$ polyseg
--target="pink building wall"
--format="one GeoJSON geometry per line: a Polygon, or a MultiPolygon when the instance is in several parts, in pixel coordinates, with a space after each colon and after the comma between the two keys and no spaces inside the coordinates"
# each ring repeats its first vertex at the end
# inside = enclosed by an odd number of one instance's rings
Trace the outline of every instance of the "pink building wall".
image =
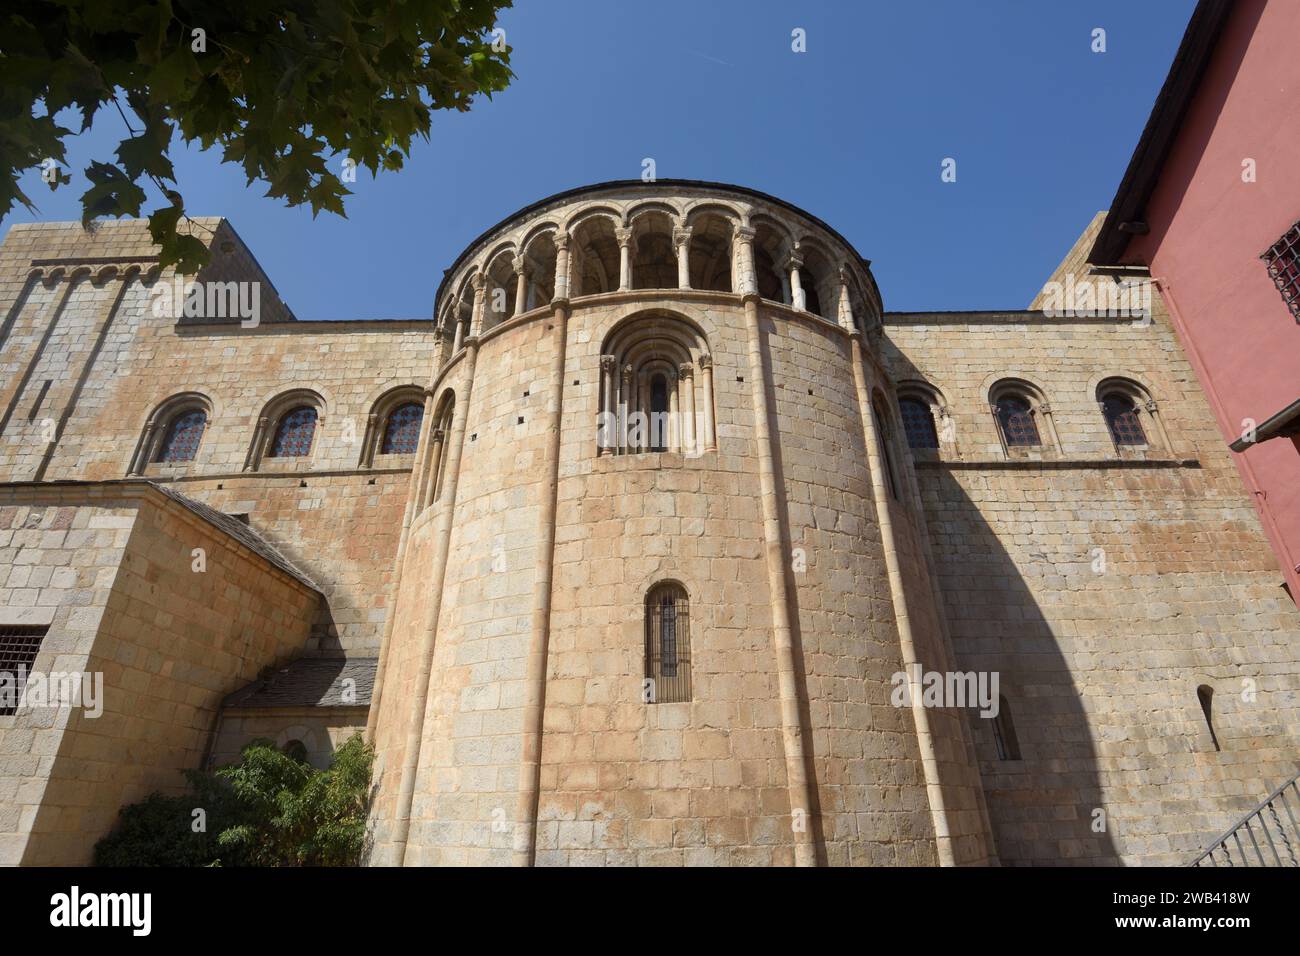
{"type": "MultiPolygon", "coordinates": [[[[1248,418],[1260,423],[1300,398],[1300,325],[1287,309],[1259,256],[1300,218],[1300,53],[1300,2],[1290,0],[1241,0],[1229,17],[1146,208],[1150,233],[1130,241],[1124,262],[1148,264],[1164,296],[1181,339],[1216,412],[1226,443],[1238,439],[1248,418]],[[1255,182],[1243,182],[1243,161],[1255,160],[1255,182]]],[[[1292,441],[1277,437],[1233,456],[1254,499],[1294,598],[1300,594],[1300,450],[1292,441]]]]}

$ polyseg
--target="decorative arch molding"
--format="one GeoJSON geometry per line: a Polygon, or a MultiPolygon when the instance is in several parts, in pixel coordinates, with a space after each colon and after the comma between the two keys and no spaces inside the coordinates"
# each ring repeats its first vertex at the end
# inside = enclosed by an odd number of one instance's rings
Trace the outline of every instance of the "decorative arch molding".
{"type": "Polygon", "coordinates": [[[620,320],[604,335],[600,356],[600,404],[596,427],[596,457],[654,452],[671,452],[694,456],[718,450],[712,362],[707,336],[699,326],[686,317],[670,311],[641,311],[620,320]]]}
{"type": "Polygon", "coordinates": [[[899,409],[903,435],[915,458],[936,460],[958,457],[955,423],[945,397],[941,390],[929,381],[920,379],[906,379],[897,384],[895,391],[899,409]],[[922,406],[929,414],[928,430],[925,422],[915,420],[922,406]],[[929,436],[932,429],[933,446],[921,440],[923,433],[929,436]],[[917,403],[918,408],[910,409],[908,403],[917,403]]]}
{"type": "Polygon", "coordinates": [[[1122,456],[1142,455],[1149,451],[1172,453],[1172,445],[1157,400],[1152,391],[1137,375],[1127,371],[1122,373],[1102,374],[1093,377],[1089,383],[1089,394],[1093,396],[1104,420],[1115,451],[1122,456]],[[1131,431],[1120,428],[1114,398],[1131,406],[1131,414],[1143,441],[1134,441],[1131,431]]]}
{"type": "MultiPolygon", "coordinates": [[[[127,477],[144,475],[157,458],[171,426],[180,416],[201,410],[206,417],[204,427],[205,434],[215,416],[214,402],[207,394],[196,391],[186,391],[171,396],[159,402],[149,414],[142,429],[140,438],[127,469],[127,477]]],[[[202,447],[201,443],[193,458],[183,463],[184,470],[188,470],[198,459],[198,453],[202,447]]]]}
{"type": "Polygon", "coordinates": [[[989,407],[1004,453],[1009,457],[1038,453],[1059,454],[1061,447],[1047,394],[1038,384],[1022,373],[994,379],[987,387],[989,407]],[[1028,434],[1035,434],[1038,441],[1029,441],[1028,434]]]}
{"type": "Polygon", "coordinates": [[[257,470],[265,467],[269,459],[269,454],[279,426],[285,416],[297,409],[307,407],[315,410],[316,416],[311,448],[307,455],[285,460],[290,464],[281,466],[279,470],[305,470],[315,458],[320,448],[320,434],[327,418],[330,405],[321,393],[309,388],[295,388],[277,394],[266,402],[258,416],[257,423],[244,467],[244,471],[257,470]]]}
{"type": "Polygon", "coordinates": [[[359,468],[373,468],[376,456],[405,463],[411,460],[416,451],[384,455],[382,445],[389,428],[392,415],[403,406],[414,404],[420,407],[422,417],[426,390],[416,384],[405,384],[388,389],[372,402],[367,416],[359,468]]]}
{"type": "Polygon", "coordinates": [[[419,492],[420,510],[427,509],[441,498],[447,463],[447,443],[450,438],[455,411],[456,393],[452,387],[446,386],[439,391],[432,405],[433,415],[428,433],[427,449],[424,453],[426,465],[422,470],[421,488],[419,492]]]}

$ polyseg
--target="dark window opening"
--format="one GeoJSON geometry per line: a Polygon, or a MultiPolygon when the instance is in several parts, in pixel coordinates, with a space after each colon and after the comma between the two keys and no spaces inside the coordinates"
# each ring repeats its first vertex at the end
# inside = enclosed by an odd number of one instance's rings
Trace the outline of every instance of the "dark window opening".
{"type": "Polygon", "coordinates": [[[154,458],[154,462],[185,462],[194,460],[207,424],[207,414],[202,410],[191,410],[175,416],[169,424],[162,441],[154,458]]]}
{"type": "Polygon", "coordinates": [[[380,454],[413,454],[417,449],[423,414],[423,404],[413,402],[404,404],[393,410],[387,421],[380,450],[380,454]]]}
{"type": "Polygon", "coordinates": [[[1031,405],[1028,400],[1018,396],[1008,396],[999,400],[996,405],[997,418],[1007,445],[1013,447],[1034,447],[1042,445],[1031,405]]]}
{"type": "Polygon", "coordinates": [[[275,434],[269,454],[270,458],[304,457],[310,454],[318,415],[315,408],[305,406],[293,410],[282,418],[275,434]]]}
{"type": "Polygon", "coordinates": [[[939,441],[933,414],[929,404],[916,398],[900,398],[899,404],[903,426],[909,447],[915,449],[935,449],[939,447],[939,441]]]}
{"type": "Polygon", "coordinates": [[[1300,323],[1300,222],[1297,222],[1275,243],[1261,257],[1266,263],[1269,275],[1273,280],[1279,291],[1286,306],[1296,320],[1300,323]]]}
{"type": "Polygon", "coordinates": [[[1213,700],[1213,688],[1207,685],[1200,685],[1197,689],[1197,695],[1212,742],[1216,751],[1222,751],[1213,722],[1212,704],[1213,700]]]}
{"type": "Polygon", "coordinates": [[[1146,446],[1147,442],[1135,402],[1125,395],[1113,393],[1102,399],[1102,410],[1112,437],[1116,445],[1131,446],[1146,446]]]}
{"type": "Polygon", "coordinates": [[[0,716],[13,715],[16,711],[48,627],[18,626],[0,626],[0,716]]]}
{"type": "Polygon", "coordinates": [[[1012,717],[1010,706],[1005,696],[999,695],[999,714],[994,718],[992,726],[998,759],[1002,761],[1017,760],[1022,759],[1012,717]]]}
{"type": "Polygon", "coordinates": [[[645,615],[646,627],[646,702],[651,703],[688,702],[691,698],[690,666],[689,604],[685,590],[679,584],[668,582],[656,586],[647,594],[645,615]]]}

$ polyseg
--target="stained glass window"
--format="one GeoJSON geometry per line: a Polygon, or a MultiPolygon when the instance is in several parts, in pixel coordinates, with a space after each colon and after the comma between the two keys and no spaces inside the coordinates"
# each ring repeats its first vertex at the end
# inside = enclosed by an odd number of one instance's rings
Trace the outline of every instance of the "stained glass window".
{"type": "Polygon", "coordinates": [[[939,442],[932,411],[928,404],[916,398],[900,398],[899,404],[904,430],[910,448],[939,448],[939,442]]]}
{"type": "Polygon", "coordinates": [[[1026,399],[1016,396],[1007,396],[997,401],[997,417],[1007,445],[1014,447],[1032,447],[1041,445],[1040,438],[1030,403],[1026,399]]]}
{"type": "Polygon", "coordinates": [[[191,410],[175,416],[169,423],[154,459],[157,462],[185,462],[194,460],[207,423],[207,414],[202,410],[191,410]]]}
{"type": "Polygon", "coordinates": [[[412,402],[399,406],[389,414],[380,448],[380,454],[413,454],[417,448],[423,413],[423,404],[412,402]]]}
{"type": "Polygon", "coordinates": [[[1134,402],[1126,396],[1119,394],[1111,394],[1102,399],[1102,410],[1114,441],[1117,445],[1134,446],[1142,446],[1148,443],[1134,402]]]}
{"type": "Polygon", "coordinates": [[[310,454],[317,420],[317,412],[315,408],[304,406],[291,411],[282,418],[277,428],[269,453],[270,458],[304,457],[310,454]]]}

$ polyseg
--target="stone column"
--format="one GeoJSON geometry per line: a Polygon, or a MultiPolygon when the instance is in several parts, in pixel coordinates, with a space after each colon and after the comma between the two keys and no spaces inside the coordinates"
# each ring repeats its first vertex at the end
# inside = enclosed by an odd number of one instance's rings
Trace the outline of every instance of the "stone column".
{"type": "Polygon", "coordinates": [[[470,335],[477,339],[484,330],[484,325],[487,296],[487,277],[482,273],[478,273],[471,279],[474,288],[473,305],[470,320],[470,335]]]}
{"type": "Polygon", "coordinates": [[[850,276],[847,267],[841,267],[839,274],[840,281],[838,319],[840,326],[851,332],[855,330],[856,326],[853,315],[850,288],[850,276]]]}
{"type": "Polygon", "coordinates": [[[569,280],[569,242],[570,238],[568,234],[557,232],[554,238],[556,249],[556,269],[553,299],[567,301],[570,295],[569,280]]]}
{"type": "Polygon", "coordinates": [[[458,302],[455,307],[455,323],[456,321],[452,351],[452,355],[459,353],[463,345],[464,339],[464,327],[465,321],[462,312],[462,304],[458,302]]]}
{"type": "Polygon", "coordinates": [[[146,469],[153,452],[158,423],[152,416],[146,423],[143,436],[133,459],[127,477],[135,477],[143,474],[146,469]]]}
{"type": "Polygon", "coordinates": [[[668,447],[671,452],[680,452],[680,431],[678,423],[678,417],[680,404],[678,395],[679,379],[676,374],[670,372],[667,384],[669,409],[668,428],[668,447]]]}
{"type": "Polygon", "coordinates": [[[523,691],[523,713],[513,851],[515,865],[529,866],[535,863],[538,812],[541,784],[541,768],[554,566],[559,466],[569,304],[567,300],[555,301],[551,337],[552,360],[546,410],[548,439],[541,467],[542,477],[538,515],[536,560],[530,632],[523,691]]]}
{"type": "Polygon", "coordinates": [[[628,453],[628,417],[631,409],[632,399],[632,391],[633,369],[630,364],[623,367],[621,382],[618,413],[618,429],[617,444],[621,453],[628,453]]]}
{"type": "Polygon", "coordinates": [[[1034,409],[1045,426],[1046,435],[1040,435],[1040,440],[1046,438],[1048,442],[1045,449],[1060,453],[1062,450],[1052,415],[1052,410],[1049,403],[1043,402],[1034,409]]]}
{"type": "Polygon", "coordinates": [[[638,398],[636,411],[642,413],[644,420],[643,426],[639,437],[638,451],[646,451],[649,447],[649,415],[651,403],[650,398],[650,386],[648,377],[644,369],[638,374],[637,390],[638,398]]]}
{"type": "Polygon", "coordinates": [[[616,447],[614,443],[616,431],[614,423],[616,419],[615,378],[616,356],[603,354],[600,358],[601,378],[599,403],[600,415],[597,422],[598,456],[613,454],[616,447]],[[602,430],[601,425],[608,422],[608,429],[602,430]]]}
{"type": "Polygon", "coordinates": [[[770,594],[772,644],[777,674],[783,750],[796,866],[817,866],[821,821],[817,819],[810,776],[812,747],[802,716],[802,705],[806,698],[806,678],[796,666],[797,658],[790,605],[787,557],[789,533],[777,501],[778,489],[785,485],[776,469],[775,440],[770,426],[771,415],[763,349],[757,294],[748,294],[744,300],[749,371],[764,532],[764,551],[770,594]]]}
{"type": "Polygon", "coordinates": [[[433,535],[433,552],[426,584],[429,595],[419,633],[418,669],[406,719],[407,733],[403,751],[399,785],[395,810],[394,850],[396,859],[404,863],[417,773],[421,758],[425,714],[427,707],[437,626],[443,595],[457,495],[460,466],[478,352],[478,338],[471,338],[467,346],[463,373],[464,395],[456,398],[444,472],[446,504],[438,511],[433,535]]]}
{"type": "Polygon", "coordinates": [[[703,426],[704,430],[703,441],[705,452],[717,452],[716,426],[714,411],[713,382],[713,368],[711,354],[705,353],[698,358],[703,374],[703,390],[702,394],[703,408],[703,426]]]}
{"type": "Polygon", "coordinates": [[[853,371],[876,512],[897,630],[908,684],[910,706],[916,730],[940,865],[951,866],[955,860],[943,786],[941,782],[934,736],[931,729],[929,713],[924,703],[921,683],[922,663],[919,659],[908,607],[893,522],[885,463],[880,456],[885,438],[877,430],[871,402],[870,385],[867,379],[860,336],[854,334],[851,338],[853,371]]]}
{"type": "Polygon", "coordinates": [[[806,297],[802,285],[800,270],[804,261],[796,255],[791,255],[787,263],[788,279],[790,287],[791,303],[795,309],[806,312],[806,297]]]}
{"type": "Polygon", "coordinates": [[[733,291],[743,294],[756,294],[757,290],[753,243],[756,232],[752,227],[740,226],[734,229],[734,240],[738,248],[738,276],[733,277],[733,291]]]}
{"type": "Polygon", "coordinates": [[[679,365],[680,384],[684,401],[682,410],[683,426],[683,445],[685,453],[694,453],[697,449],[695,427],[695,400],[693,374],[694,368],[691,363],[683,363],[679,365]]]}
{"type": "MultiPolygon", "coordinates": [[[[1167,457],[1173,457],[1174,450],[1158,408],[1157,400],[1151,399],[1142,404],[1155,428],[1157,438],[1162,450],[1167,457]]],[[[1152,445],[1150,437],[1148,437],[1148,446],[1152,445]]]]}
{"type": "Polygon", "coordinates": [[[619,291],[631,290],[632,285],[631,258],[631,248],[632,230],[628,228],[615,228],[615,236],[619,246],[620,263],[619,268],[619,291]]]}
{"type": "Polygon", "coordinates": [[[444,448],[445,432],[443,428],[438,428],[433,431],[428,459],[429,477],[427,483],[424,483],[424,492],[426,496],[422,503],[422,507],[427,507],[438,499],[440,473],[444,448]]]}
{"type": "Polygon", "coordinates": [[[527,310],[528,277],[529,265],[523,256],[516,256],[514,262],[516,277],[516,299],[514,315],[519,315],[527,310]]]}
{"type": "Polygon", "coordinates": [[[691,236],[691,228],[675,228],[673,232],[673,242],[676,253],[678,272],[678,289],[690,289],[689,245],[691,236]]]}
{"type": "Polygon", "coordinates": [[[392,578],[389,589],[384,626],[371,696],[371,705],[368,712],[364,739],[373,745],[384,690],[392,635],[395,626],[396,610],[404,568],[410,526],[418,513],[423,500],[425,484],[429,481],[430,456],[428,449],[434,411],[434,393],[429,386],[424,391],[424,410],[415,466],[412,470],[392,578]]]}

